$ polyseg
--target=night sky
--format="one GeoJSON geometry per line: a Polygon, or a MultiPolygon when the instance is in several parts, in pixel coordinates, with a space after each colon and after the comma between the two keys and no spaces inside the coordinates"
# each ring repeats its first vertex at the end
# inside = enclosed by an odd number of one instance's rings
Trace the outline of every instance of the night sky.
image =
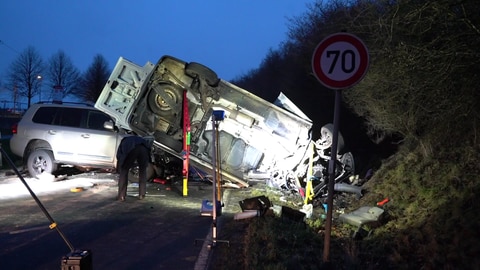
{"type": "Polygon", "coordinates": [[[36,48],[46,63],[54,53],[61,49],[70,57],[73,63],[82,73],[88,68],[96,54],[103,55],[112,70],[120,55],[142,66],[148,61],[155,63],[164,55],[170,55],[189,62],[199,62],[213,69],[223,79],[230,80],[240,76],[258,67],[270,49],[277,49],[282,42],[287,40],[289,20],[302,15],[307,11],[307,5],[312,4],[315,0],[268,0],[256,1],[194,0],[170,1],[142,0],[138,1],[110,0],[96,1],[92,0],[68,1],[38,0],[39,1],[16,0],[14,1],[0,1],[0,75],[1,89],[0,99],[9,99],[10,94],[5,84],[7,71],[12,62],[29,46],[36,48]]]}

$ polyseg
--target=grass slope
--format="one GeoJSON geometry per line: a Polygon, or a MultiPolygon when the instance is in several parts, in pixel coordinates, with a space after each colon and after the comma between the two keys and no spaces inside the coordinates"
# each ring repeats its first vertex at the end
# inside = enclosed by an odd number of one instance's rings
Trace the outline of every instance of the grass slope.
{"type": "MultiPolygon", "coordinates": [[[[385,160],[369,182],[364,185],[367,194],[360,200],[349,199],[345,212],[351,211],[365,205],[373,205],[387,197],[391,200],[384,206],[387,220],[379,227],[375,229],[365,227],[372,233],[358,241],[352,238],[352,227],[338,222],[334,216],[330,249],[330,266],[336,269],[479,269],[480,240],[480,205],[478,197],[480,187],[478,179],[480,171],[480,147],[476,144],[472,146],[444,149],[437,149],[434,154],[426,155],[422,148],[401,147],[396,154],[385,160]]],[[[327,268],[322,259],[324,244],[324,222],[316,212],[305,226],[271,215],[245,220],[227,220],[222,227],[222,234],[233,243],[230,247],[215,250],[210,269],[318,269],[327,268]]],[[[272,191],[264,190],[251,196],[260,194],[265,195],[275,203],[280,195],[272,191]]],[[[297,200],[295,208],[302,208],[297,200]]],[[[336,201],[346,198],[337,197],[336,201]]]]}

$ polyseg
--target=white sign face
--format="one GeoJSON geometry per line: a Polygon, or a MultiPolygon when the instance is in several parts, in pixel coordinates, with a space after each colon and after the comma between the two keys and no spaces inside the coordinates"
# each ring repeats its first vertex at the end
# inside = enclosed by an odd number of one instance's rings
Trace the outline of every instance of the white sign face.
{"type": "Polygon", "coordinates": [[[338,33],[330,36],[324,39],[316,48],[312,59],[312,67],[315,75],[320,82],[328,88],[337,89],[347,88],[359,82],[366,73],[369,58],[367,49],[363,42],[353,35],[345,33],[338,33]]]}

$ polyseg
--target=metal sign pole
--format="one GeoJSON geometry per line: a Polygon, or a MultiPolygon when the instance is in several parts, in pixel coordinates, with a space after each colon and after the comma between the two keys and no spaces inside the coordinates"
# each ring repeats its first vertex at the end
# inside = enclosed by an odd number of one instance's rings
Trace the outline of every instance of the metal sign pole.
{"type": "Polygon", "coordinates": [[[327,216],[325,230],[325,238],[323,259],[324,263],[329,263],[330,240],[332,223],[333,197],[334,193],[335,172],[338,141],[338,136],[341,94],[340,89],[344,89],[352,86],[359,82],[364,76],[368,68],[369,58],[368,51],[363,41],[351,34],[345,33],[336,33],[325,38],[318,44],[314,51],[312,58],[312,68],[317,79],[326,87],[332,89],[336,89],[335,98],[334,121],[334,126],[331,151],[331,157],[329,165],[328,191],[327,202],[327,216]]]}

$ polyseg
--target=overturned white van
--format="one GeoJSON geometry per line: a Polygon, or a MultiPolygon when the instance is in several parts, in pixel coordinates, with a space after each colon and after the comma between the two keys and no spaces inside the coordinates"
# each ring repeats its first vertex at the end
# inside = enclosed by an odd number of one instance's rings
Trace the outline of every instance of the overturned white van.
{"type": "MultiPolygon", "coordinates": [[[[184,155],[183,138],[183,125],[185,120],[190,123],[190,165],[207,172],[212,173],[212,139],[212,111],[221,110],[225,112],[225,117],[218,126],[218,135],[219,163],[223,180],[233,182],[241,186],[248,186],[248,179],[264,179],[275,182],[292,181],[299,182],[298,178],[306,177],[305,161],[310,144],[314,144],[315,152],[328,150],[329,138],[322,138],[315,142],[311,138],[312,121],[282,94],[273,104],[239,87],[219,78],[216,73],[204,65],[193,62],[189,63],[170,56],[163,56],[155,65],[149,62],[142,66],[137,65],[124,58],[119,59],[106,85],[96,103],[95,107],[111,116],[119,128],[130,130],[141,136],[153,136],[155,149],[180,159],[184,155]],[[183,104],[184,95],[187,99],[189,119],[184,119],[184,109],[183,104]]],[[[339,159],[343,171],[353,172],[353,158],[349,152],[347,156],[339,148],[339,159]]],[[[327,166],[319,167],[321,161],[318,157],[314,167],[318,177],[327,166]]]]}

